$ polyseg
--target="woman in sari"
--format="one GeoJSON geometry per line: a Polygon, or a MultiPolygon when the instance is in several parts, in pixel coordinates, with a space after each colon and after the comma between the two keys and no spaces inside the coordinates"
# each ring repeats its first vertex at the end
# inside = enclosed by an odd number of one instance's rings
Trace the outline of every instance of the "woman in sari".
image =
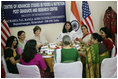
{"type": "Polygon", "coordinates": [[[90,47],[86,48],[85,56],[86,58],[86,69],[85,67],[86,71],[85,75],[86,73],[86,78],[100,78],[101,77],[101,73],[100,68],[101,70],[101,63],[104,58],[109,58],[108,52],[106,47],[105,47],[103,43],[101,43],[102,39],[102,37],[97,33],[93,33],[91,37],[91,41],[92,45],[90,47]]]}
{"type": "Polygon", "coordinates": [[[109,53],[109,54],[111,58],[111,52],[113,48],[114,45],[112,39],[112,34],[110,30],[106,27],[102,27],[100,30],[101,35],[103,40],[103,43],[106,47],[109,53]]]}
{"type": "Polygon", "coordinates": [[[86,25],[82,25],[81,28],[83,35],[83,37],[81,38],[76,38],[75,41],[76,44],[78,40],[79,42],[84,44],[87,45],[88,45],[88,44],[90,41],[91,35],[88,31],[88,29],[86,25]]]}

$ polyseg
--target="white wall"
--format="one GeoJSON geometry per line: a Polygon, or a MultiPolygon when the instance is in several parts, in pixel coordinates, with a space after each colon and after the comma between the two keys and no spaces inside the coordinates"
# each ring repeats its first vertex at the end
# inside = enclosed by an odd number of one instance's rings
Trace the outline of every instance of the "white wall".
{"type": "MultiPolygon", "coordinates": [[[[104,26],[103,21],[104,14],[106,9],[107,9],[109,5],[110,6],[114,9],[113,10],[117,12],[117,1],[88,1],[91,13],[94,26],[96,32],[99,32],[99,29],[104,26]]],[[[57,37],[58,35],[59,37],[59,35],[62,30],[64,23],[56,23],[54,24],[49,24],[39,25],[42,29],[42,34],[44,34],[48,41],[51,42],[55,42],[57,37]]],[[[23,27],[14,27],[10,28],[11,34],[17,36],[17,32],[20,30],[24,30],[26,33],[26,39],[31,39],[31,38],[33,34],[33,28],[36,26],[25,26],[23,27]]],[[[70,9],[71,3],[70,1],[66,1],[66,17],[68,22],[70,18],[70,9]]],[[[82,1],[77,1],[78,10],[79,10],[80,17],[82,17],[82,9],[81,11],[82,5],[82,1]]]]}

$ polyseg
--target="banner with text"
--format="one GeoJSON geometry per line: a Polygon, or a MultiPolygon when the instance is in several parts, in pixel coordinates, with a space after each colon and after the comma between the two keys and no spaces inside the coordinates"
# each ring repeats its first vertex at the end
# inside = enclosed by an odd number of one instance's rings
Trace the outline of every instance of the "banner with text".
{"type": "Polygon", "coordinates": [[[23,26],[34,25],[47,24],[52,23],[56,23],[65,22],[66,20],[65,2],[66,1],[2,1],[2,12],[1,12],[4,18],[7,19],[8,25],[11,27],[23,26]]]}

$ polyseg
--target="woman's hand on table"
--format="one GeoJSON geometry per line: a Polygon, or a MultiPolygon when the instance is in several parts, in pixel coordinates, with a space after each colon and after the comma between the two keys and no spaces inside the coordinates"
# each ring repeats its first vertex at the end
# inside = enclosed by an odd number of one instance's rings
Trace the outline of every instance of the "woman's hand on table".
{"type": "Polygon", "coordinates": [[[81,43],[83,43],[83,40],[80,38],[77,40],[81,43]]]}
{"type": "Polygon", "coordinates": [[[80,42],[76,40],[75,41],[74,39],[74,43],[77,44],[80,42]]]}
{"type": "Polygon", "coordinates": [[[79,43],[83,43],[83,40],[81,38],[77,38],[73,41],[76,43],[81,42],[79,43]]]}

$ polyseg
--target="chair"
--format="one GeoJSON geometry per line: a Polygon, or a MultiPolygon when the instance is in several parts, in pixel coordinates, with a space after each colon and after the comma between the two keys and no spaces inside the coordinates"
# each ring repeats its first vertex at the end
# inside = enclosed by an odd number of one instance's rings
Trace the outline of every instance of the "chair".
{"type": "Polygon", "coordinates": [[[111,57],[115,57],[116,49],[114,44],[113,47],[113,48],[111,52],[111,57]]]}
{"type": "Polygon", "coordinates": [[[5,71],[5,77],[8,78],[19,78],[19,74],[8,73],[10,72],[8,71],[6,62],[4,58],[4,56],[2,56],[2,61],[5,71]]]}
{"type": "Polygon", "coordinates": [[[76,61],[78,62],[68,63],[55,63],[54,66],[54,74],[55,78],[82,78],[82,71],[83,67],[81,61],[76,61]]]}
{"type": "Polygon", "coordinates": [[[54,57],[54,62],[57,63],[61,63],[61,49],[56,49],[56,51],[54,57]]]}
{"type": "Polygon", "coordinates": [[[17,66],[19,73],[20,78],[41,78],[40,72],[38,67],[35,65],[23,65],[19,63],[17,63],[17,66]]]}
{"type": "Polygon", "coordinates": [[[117,78],[117,56],[112,58],[107,58],[102,61],[101,66],[101,77],[104,78],[117,78]]]}

